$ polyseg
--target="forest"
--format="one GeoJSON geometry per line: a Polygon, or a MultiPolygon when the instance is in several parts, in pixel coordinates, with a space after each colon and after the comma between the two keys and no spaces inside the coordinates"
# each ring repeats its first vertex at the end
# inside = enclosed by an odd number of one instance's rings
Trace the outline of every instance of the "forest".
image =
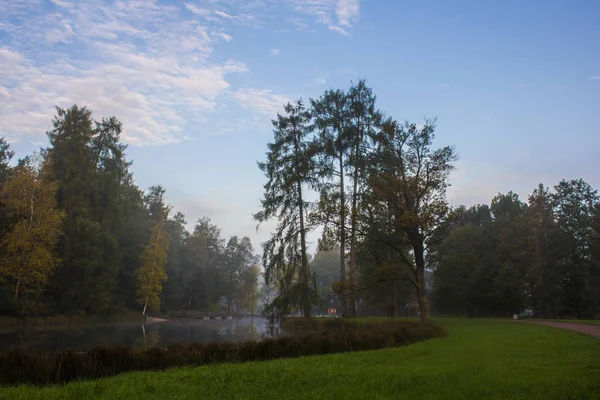
{"type": "Polygon", "coordinates": [[[273,139],[258,167],[265,174],[264,195],[253,217],[259,225],[272,220],[278,223],[257,257],[249,237],[222,239],[219,227],[200,217],[190,232],[184,215],[168,205],[166,191],[160,184],[143,190],[135,184],[121,135],[122,125],[114,116],[95,121],[87,107],[57,108],[52,128],[47,134],[50,146],[16,161],[5,139],[0,140],[0,315],[110,315],[126,310],[173,312],[179,310],[253,312],[264,303],[264,313],[279,318],[290,314],[315,315],[334,307],[340,315],[419,315],[424,321],[431,313],[472,316],[509,316],[515,313],[537,317],[600,318],[600,199],[597,191],[581,179],[563,180],[550,187],[541,184],[523,201],[513,192],[495,195],[488,204],[450,207],[446,194],[459,155],[453,145],[434,147],[436,119],[426,119],[423,124],[397,121],[377,107],[376,95],[363,79],[344,90],[328,89],[319,97],[289,102],[273,121],[273,139]],[[315,255],[310,254],[307,235],[322,232],[315,255]]]}
{"type": "Polygon", "coordinates": [[[9,162],[14,155],[4,138],[0,143],[0,314],[16,316],[64,315],[105,316],[129,310],[174,311],[185,309],[215,311],[253,312],[258,300],[259,265],[249,237],[223,239],[219,228],[206,218],[198,219],[191,233],[187,230],[185,216],[168,205],[164,188],[158,184],[143,192],[135,183],[130,168],[132,163],[125,158],[126,146],[120,140],[122,125],[115,117],[94,121],[90,110],[75,105],[68,109],[57,108],[52,130],[47,133],[50,143],[49,147],[19,160],[13,167],[9,162]]]}

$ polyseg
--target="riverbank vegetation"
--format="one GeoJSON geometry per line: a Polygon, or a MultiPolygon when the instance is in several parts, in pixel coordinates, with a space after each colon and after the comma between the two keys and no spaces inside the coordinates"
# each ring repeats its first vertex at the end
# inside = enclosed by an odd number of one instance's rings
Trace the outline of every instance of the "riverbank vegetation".
{"type": "Polygon", "coordinates": [[[129,371],[144,370],[161,370],[176,366],[213,364],[227,362],[243,362],[353,351],[370,350],[406,345],[429,339],[442,337],[446,334],[443,328],[436,324],[394,320],[373,322],[364,324],[350,323],[344,325],[345,329],[335,329],[328,324],[316,325],[311,333],[238,343],[208,343],[176,344],[163,348],[155,347],[143,350],[122,348],[99,347],[86,352],[79,352],[68,350],[53,352],[30,352],[14,349],[0,353],[0,384],[11,385],[27,383],[32,384],[62,383],[78,379],[100,378],[129,371]]]}
{"type": "Polygon", "coordinates": [[[367,398],[424,399],[508,399],[519,398],[547,400],[552,399],[592,399],[595,393],[600,393],[600,367],[597,356],[600,352],[600,341],[594,338],[558,329],[516,322],[484,319],[435,319],[448,330],[449,336],[442,339],[430,340],[403,347],[372,351],[325,355],[238,364],[221,364],[208,366],[176,368],[159,372],[136,372],[105,379],[77,382],[41,388],[27,385],[3,388],[2,394],[7,400],[24,398],[33,399],[85,398],[170,399],[175,397],[217,399],[225,398],[240,399],[363,399],[367,398]]]}

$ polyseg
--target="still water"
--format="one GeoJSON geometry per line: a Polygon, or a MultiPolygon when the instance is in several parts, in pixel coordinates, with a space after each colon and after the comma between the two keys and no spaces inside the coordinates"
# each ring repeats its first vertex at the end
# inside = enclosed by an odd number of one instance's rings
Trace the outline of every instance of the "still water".
{"type": "Polygon", "coordinates": [[[210,320],[188,319],[149,324],[131,323],[90,324],[76,327],[23,327],[8,331],[0,332],[0,351],[7,350],[14,347],[30,350],[52,351],[69,348],[79,351],[85,351],[100,345],[115,346],[125,346],[131,348],[147,348],[155,346],[165,347],[173,343],[212,342],[256,340],[280,335],[279,327],[268,324],[266,318],[256,317],[244,317],[231,320],[210,320]]]}

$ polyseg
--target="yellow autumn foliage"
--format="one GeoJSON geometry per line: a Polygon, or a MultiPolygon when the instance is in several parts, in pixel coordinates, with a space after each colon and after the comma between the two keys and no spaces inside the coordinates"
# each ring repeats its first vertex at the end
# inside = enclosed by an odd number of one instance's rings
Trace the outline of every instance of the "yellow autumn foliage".
{"type": "Polygon", "coordinates": [[[5,183],[0,191],[0,201],[7,208],[13,222],[11,229],[0,239],[0,247],[4,253],[0,269],[0,275],[7,277],[14,281],[14,294],[16,300],[21,293],[40,294],[48,283],[58,263],[54,250],[60,235],[65,214],[57,208],[56,195],[57,187],[56,182],[50,181],[46,176],[47,162],[42,166],[40,171],[31,163],[24,163],[15,168],[11,176],[5,183]]]}

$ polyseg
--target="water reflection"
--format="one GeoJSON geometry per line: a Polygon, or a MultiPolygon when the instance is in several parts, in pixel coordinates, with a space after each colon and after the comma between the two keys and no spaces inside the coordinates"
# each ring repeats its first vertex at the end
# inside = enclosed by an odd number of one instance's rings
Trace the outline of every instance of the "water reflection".
{"type": "Polygon", "coordinates": [[[239,319],[227,320],[210,320],[188,319],[141,325],[136,323],[99,324],[76,327],[55,327],[49,328],[23,327],[10,331],[0,333],[0,351],[16,347],[24,349],[50,351],[68,348],[84,351],[100,345],[115,346],[126,346],[132,348],[149,348],[155,346],[166,347],[173,343],[212,342],[258,340],[268,337],[276,337],[281,335],[278,325],[269,324],[266,319],[258,317],[244,317],[239,319]]]}

